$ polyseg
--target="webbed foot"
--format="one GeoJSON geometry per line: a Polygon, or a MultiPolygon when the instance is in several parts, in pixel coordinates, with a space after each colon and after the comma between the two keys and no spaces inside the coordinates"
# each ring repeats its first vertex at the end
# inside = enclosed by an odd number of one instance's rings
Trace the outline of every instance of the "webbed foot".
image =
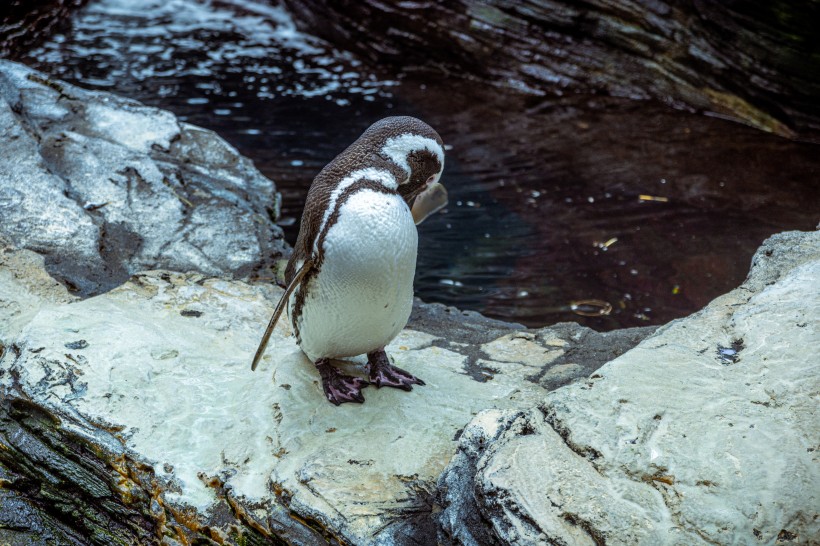
{"type": "Polygon", "coordinates": [[[338,406],[343,403],[347,402],[364,403],[364,398],[360,390],[369,385],[369,382],[361,378],[342,374],[338,369],[330,364],[328,359],[321,359],[315,363],[322,380],[323,391],[328,401],[338,406]]]}
{"type": "Polygon", "coordinates": [[[368,363],[366,367],[369,375],[370,382],[374,384],[379,388],[383,386],[398,388],[407,391],[411,391],[414,384],[421,385],[425,385],[425,382],[406,371],[400,368],[391,365],[388,357],[384,350],[379,350],[368,354],[368,363]]]}

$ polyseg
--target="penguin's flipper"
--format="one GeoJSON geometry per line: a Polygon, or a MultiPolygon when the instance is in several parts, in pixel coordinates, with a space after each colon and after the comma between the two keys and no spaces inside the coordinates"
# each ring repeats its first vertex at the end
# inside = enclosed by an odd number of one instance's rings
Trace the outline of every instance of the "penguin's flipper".
{"type": "Polygon", "coordinates": [[[314,261],[309,259],[305,261],[301,268],[294,276],[282,295],[274,311],[257,350],[253,360],[251,369],[254,371],[262,357],[276,324],[286,306],[291,294],[299,284],[304,276],[312,269],[314,261]]]}

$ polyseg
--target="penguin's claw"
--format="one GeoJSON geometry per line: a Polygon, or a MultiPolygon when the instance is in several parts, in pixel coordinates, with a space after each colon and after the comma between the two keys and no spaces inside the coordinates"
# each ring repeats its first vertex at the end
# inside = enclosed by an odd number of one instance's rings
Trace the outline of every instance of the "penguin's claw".
{"type": "Polygon", "coordinates": [[[368,354],[368,363],[366,367],[369,375],[370,383],[374,384],[377,388],[381,388],[382,386],[398,388],[407,391],[411,391],[414,384],[421,385],[425,385],[424,381],[416,377],[405,370],[391,365],[385,352],[383,350],[368,354]]]}
{"type": "Polygon", "coordinates": [[[363,403],[365,400],[360,390],[370,385],[367,380],[357,377],[345,375],[340,372],[326,360],[319,360],[316,365],[322,379],[323,390],[327,400],[337,406],[346,402],[363,403]]]}

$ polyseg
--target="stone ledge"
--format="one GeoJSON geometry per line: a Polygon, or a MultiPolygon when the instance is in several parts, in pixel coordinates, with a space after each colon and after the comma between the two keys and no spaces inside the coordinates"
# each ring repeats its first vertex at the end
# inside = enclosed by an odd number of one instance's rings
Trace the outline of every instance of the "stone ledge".
{"type": "MultiPolygon", "coordinates": [[[[417,305],[415,325],[431,332],[408,328],[387,348],[398,365],[425,379],[427,385],[407,393],[391,389],[366,388],[364,405],[332,406],[325,401],[314,367],[299,351],[285,322],[280,323],[257,373],[250,372],[249,361],[281,288],[203,276],[159,271],[141,272],[113,291],[83,300],[69,297],[62,288],[36,298],[29,283],[1,283],[8,278],[0,261],[0,295],[6,308],[28,301],[31,308],[0,340],[5,348],[0,364],[0,383],[7,405],[0,438],[10,457],[2,459],[10,502],[28,506],[30,530],[46,528],[72,540],[99,532],[84,524],[64,530],[65,512],[84,511],[100,528],[120,510],[139,526],[113,530],[105,537],[113,542],[143,541],[146,525],[164,542],[217,535],[227,543],[268,538],[307,544],[335,540],[350,544],[424,542],[437,536],[433,516],[437,478],[454,453],[461,430],[475,414],[487,408],[507,410],[531,407],[548,393],[541,380],[566,351],[578,355],[576,366],[559,365],[561,385],[586,375],[603,362],[584,361],[581,340],[614,339],[613,334],[598,334],[576,325],[530,331],[471,314],[441,312],[440,306],[417,305]],[[40,497],[55,471],[59,476],[53,493],[40,497]],[[92,468],[91,475],[65,468],[92,468]],[[453,340],[440,334],[453,331],[453,340]]],[[[33,278],[48,278],[33,253],[5,248],[3,255],[28,255],[33,278]]],[[[363,358],[339,364],[352,373],[363,373],[363,358]]],[[[638,341],[631,335],[620,340],[622,352],[638,341]]]]}
{"type": "Polygon", "coordinates": [[[750,275],[741,287],[713,301],[702,311],[666,325],[624,355],[604,365],[589,378],[550,392],[540,404],[522,411],[489,410],[478,415],[464,431],[456,455],[439,481],[442,525],[439,539],[442,544],[640,544],[813,543],[820,534],[817,511],[820,482],[817,394],[820,390],[817,357],[820,346],[818,279],[820,275],[820,232],[773,235],[756,253],[750,275]]]}

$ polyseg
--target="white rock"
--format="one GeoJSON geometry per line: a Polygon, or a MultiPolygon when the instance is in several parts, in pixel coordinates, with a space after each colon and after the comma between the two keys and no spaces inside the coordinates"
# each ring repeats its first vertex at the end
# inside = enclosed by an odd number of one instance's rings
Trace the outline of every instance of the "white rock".
{"type": "Polygon", "coordinates": [[[45,272],[42,256],[27,250],[17,250],[5,244],[0,237],[0,342],[12,340],[44,304],[67,303],[75,300],[62,285],[58,283],[45,272]]]}
{"type": "Polygon", "coordinates": [[[820,290],[820,232],[792,233],[772,237],[756,254],[751,275],[743,285],[689,318],[674,321],[592,375],[587,382],[578,382],[549,393],[543,403],[530,411],[495,415],[495,422],[477,418],[470,427],[481,427],[494,441],[481,444],[464,435],[456,457],[442,477],[442,541],[474,545],[482,537],[508,544],[683,544],[776,543],[793,540],[808,544],[820,539],[820,460],[820,415],[816,393],[820,392],[820,290]]]}
{"type": "MultiPolygon", "coordinates": [[[[119,429],[129,451],[152,464],[157,474],[170,483],[164,499],[180,506],[189,505],[206,514],[217,500],[209,478],[217,477],[242,503],[259,507],[280,502],[305,519],[314,520],[353,543],[365,544],[408,511],[419,510],[419,491],[433,490],[436,479],[454,453],[458,431],[482,408],[531,406],[547,392],[540,387],[500,373],[493,381],[477,382],[464,372],[465,355],[433,345],[436,337],[406,329],[388,349],[398,365],[423,378],[428,384],[409,393],[393,389],[365,389],[366,404],[334,406],[326,402],[314,366],[300,352],[283,321],[274,333],[269,350],[254,374],[249,362],[279,291],[195,275],[156,272],[139,275],[125,285],[103,295],[70,304],[44,306],[14,340],[23,354],[9,365],[26,395],[36,402],[64,414],[68,407],[81,419],[119,429]]],[[[353,373],[362,373],[363,358],[342,365],[353,373]]]]}

